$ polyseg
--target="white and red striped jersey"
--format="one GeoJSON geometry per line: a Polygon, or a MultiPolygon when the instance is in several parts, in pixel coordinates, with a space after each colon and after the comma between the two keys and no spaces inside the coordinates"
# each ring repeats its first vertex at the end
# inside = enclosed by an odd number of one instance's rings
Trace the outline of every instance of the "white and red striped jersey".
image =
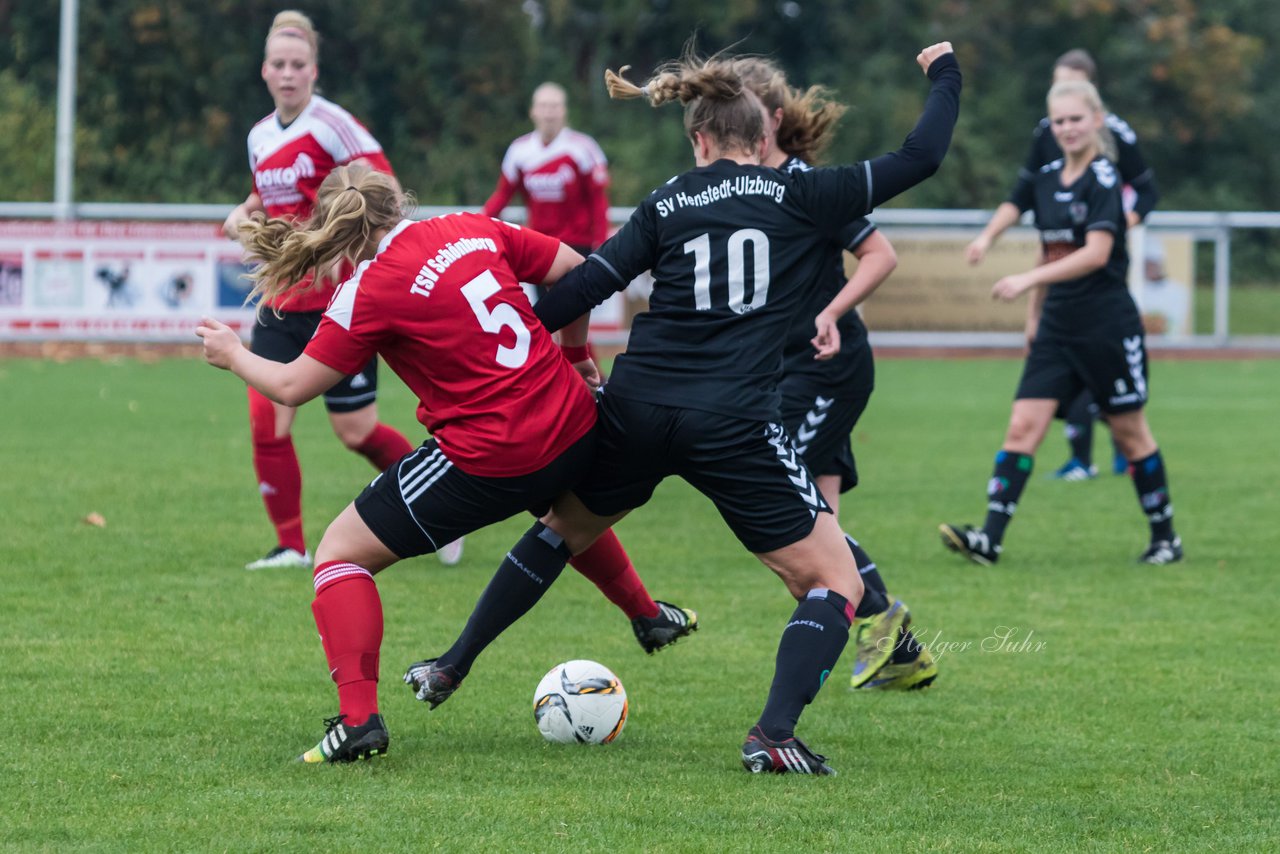
{"type": "Polygon", "coordinates": [[[485,214],[496,217],[509,202],[517,190],[523,195],[528,211],[527,226],[571,245],[581,247],[597,247],[606,239],[608,230],[606,189],[609,182],[606,158],[594,138],[569,128],[565,128],[547,145],[536,132],[522,136],[511,143],[502,161],[501,174],[497,187],[483,208],[485,214]]]}
{"type": "MultiPolygon", "coordinates": [[[[248,153],[255,191],[261,199],[268,216],[302,220],[311,215],[319,186],[335,167],[363,158],[375,168],[391,174],[392,170],[377,140],[346,110],[318,95],[312,95],[308,105],[290,124],[282,125],[274,111],[256,124],[248,135],[248,153]]],[[[334,288],[330,285],[292,296],[289,291],[272,303],[291,311],[321,310],[327,305],[334,288]]]]}
{"type": "Polygon", "coordinates": [[[373,260],[361,263],[353,277],[340,285],[305,353],[340,372],[354,374],[377,352],[420,400],[417,414],[450,461],[469,474],[490,477],[517,477],[543,468],[589,431],[596,419],[594,398],[537,318],[519,282],[541,282],[555,258],[561,242],[533,231],[470,212],[415,222],[403,221],[383,239],[373,260]]]}

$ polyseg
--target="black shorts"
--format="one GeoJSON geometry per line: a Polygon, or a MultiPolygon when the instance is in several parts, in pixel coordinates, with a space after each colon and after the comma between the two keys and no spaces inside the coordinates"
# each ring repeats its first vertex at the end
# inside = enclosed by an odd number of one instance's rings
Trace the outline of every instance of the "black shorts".
{"type": "Polygon", "coordinates": [[[513,477],[484,477],[466,474],[448,460],[434,440],[429,440],[373,480],[354,501],[357,513],[379,540],[402,559],[428,553],[462,536],[525,511],[544,511],[555,498],[567,491],[588,470],[596,453],[596,432],[593,428],[546,466],[530,474],[513,477]]]}
{"type": "Polygon", "coordinates": [[[870,395],[849,399],[843,399],[816,394],[794,394],[784,388],[782,405],[783,423],[792,439],[798,452],[814,476],[837,475],[841,478],[840,492],[846,492],[858,485],[856,461],[851,448],[850,436],[858,419],[866,407],[870,395]]]}
{"type": "Polygon", "coordinates": [[[1039,336],[1033,341],[1015,397],[1019,399],[1054,399],[1061,403],[1060,409],[1067,406],[1084,390],[1091,391],[1102,413],[1117,414],[1142,409],[1148,398],[1147,365],[1144,337],[1141,331],[1128,328],[1096,333],[1087,337],[1071,338],[1052,335],[1039,336]]]}
{"type": "MultiPolygon", "coordinates": [[[[251,342],[251,352],[270,360],[285,363],[292,362],[301,355],[314,334],[323,316],[323,311],[295,312],[284,312],[278,317],[269,309],[264,309],[254,326],[251,342]]],[[[378,361],[375,356],[359,373],[343,378],[323,395],[327,411],[338,413],[354,412],[376,402],[378,361]]]]}
{"type": "Polygon", "coordinates": [[[599,400],[599,452],[590,472],[572,490],[592,512],[606,517],[644,505],[665,476],[678,475],[711,500],[736,536],[753,553],[773,551],[803,539],[813,530],[817,512],[831,512],[782,425],[648,403],[608,395],[606,390],[599,400]]]}

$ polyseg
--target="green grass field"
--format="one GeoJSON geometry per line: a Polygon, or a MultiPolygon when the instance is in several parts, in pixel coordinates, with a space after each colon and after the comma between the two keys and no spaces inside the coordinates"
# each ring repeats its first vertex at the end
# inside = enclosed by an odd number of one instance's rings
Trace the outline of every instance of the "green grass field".
{"type": "MultiPolygon", "coordinates": [[[[310,613],[309,572],[246,573],[240,566],[272,545],[251,472],[242,385],[196,362],[0,362],[0,505],[3,509],[0,675],[8,724],[0,770],[0,851],[150,851],[609,850],[632,851],[1277,851],[1280,677],[1275,638],[1279,500],[1275,447],[1280,361],[1156,362],[1150,418],[1166,455],[1187,562],[1159,570],[1134,564],[1147,536],[1129,480],[1106,475],[1088,484],[1060,484],[1047,478],[1065,452],[1056,435],[1042,452],[997,568],[978,569],[941,549],[936,524],[981,520],[991,459],[1001,437],[1019,365],[1015,360],[884,361],[879,364],[879,389],[854,438],[864,485],[844,499],[842,522],[863,541],[941,659],[936,686],[913,694],[852,694],[836,675],[801,722],[800,733],[840,771],[838,778],[755,778],[741,770],[737,751],[767,692],[777,638],[793,606],[778,581],[738,547],[708,503],[676,481],[618,528],[654,594],[700,610],[702,631],[652,659],[639,651],[624,617],[570,570],[532,613],[490,648],[457,696],[430,714],[398,680],[405,665],[451,642],[505,549],[529,523],[519,518],[470,537],[462,565],[445,569],[432,557],[402,563],[379,577],[386,613],[382,706],[393,736],[388,757],[351,767],[303,767],[290,760],[317,740],[336,703],[310,613]],[[620,674],[631,696],[631,719],[617,743],[599,748],[548,745],[538,736],[530,711],[534,684],[554,663],[579,656],[601,660],[620,674]],[[91,511],[106,517],[104,529],[80,522],[91,511]],[[1004,632],[1020,649],[992,649],[1004,632]]],[[[310,542],[373,474],[365,462],[341,449],[317,404],[303,410],[297,429],[310,542]]],[[[408,393],[389,376],[380,404],[387,419],[419,438],[408,393]]]]}

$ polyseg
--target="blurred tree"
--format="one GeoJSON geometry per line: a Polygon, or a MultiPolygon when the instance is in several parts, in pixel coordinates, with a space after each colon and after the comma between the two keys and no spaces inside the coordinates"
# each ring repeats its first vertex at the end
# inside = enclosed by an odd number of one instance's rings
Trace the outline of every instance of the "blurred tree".
{"type": "MultiPolygon", "coordinates": [[[[824,83],[851,106],[828,159],[849,162],[895,148],[912,125],[928,88],[912,59],[921,46],[945,38],[955,43],[966,77],[961,119],[951,154],[938,176],[896,203],[915,206],[992,207],[1004,197],[1040,115],[1053,59],[1069,47],[1086,47],[1099,59],[1102,91],[1110,106],[1136,127],[1161,183],[1165,209],[1266,209],[1280,196],[1280,161],[1272,142],[1280,133],[1280,92],[1258,72],[1279,58],[1280,4],[1267,0],[1057,0],[1031,5],[1015,0],[865,0],[854,7],[831,0],[443,0],[373,0],[358,7],[336,0],[204,0],[80,0],[76,198],[83,200],[232,202],[250,187],[243,141],[250,126],[272,108],[259,74],[264,36],[274,13],[291,4],[312,15],[321,34],[321,90],[363,120],[385,146],[404,183],[426,204],[479,205],[496,182],[498,163],[509,140],[528,129],[527,100],[537,82],[553,78],[569,90],[572,123],[598,138],[613,163],[613,203],[627,206],[691,162],[676,107],[654,111],[637,102],[610,103],[601,84],[604,68],[633,65],[632,79],[643,79],[659,62],[676,57],[689,39],[704,53],[724,49],[769,55],[781,61],[795,84],[824,83]]],[[[0,151],[0,199],[51,198],[53,115],[57,70],[58,4],[0,2],[0,151]]]]}

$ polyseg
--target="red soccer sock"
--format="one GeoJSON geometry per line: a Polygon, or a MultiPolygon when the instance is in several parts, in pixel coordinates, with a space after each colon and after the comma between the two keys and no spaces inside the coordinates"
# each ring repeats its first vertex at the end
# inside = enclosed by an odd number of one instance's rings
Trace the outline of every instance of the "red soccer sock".
{"type": "Polygon", "coordinates": [[[382,423],[378,423],[363,443],[355,450],[364,456],[380,471],[384,471],[401,458],[413,450],[409,442],[400,432],[382,423]]]}
{"type": "Polygon", "coordinates": [[[279,545],[302,553],[306,552],[301,513],[301,473],[291,436],[281,438],[265,439],[253,437],[253,461],[259,484],[259,490],[269,518],[276,530],[279,545]]]}
{"type": "Polygon", "coordinates": [[[610,528],[596,540],[591,547],[570,559],[570,564],[581,574],[593,582],[607,598],[622,610],[629,619],[658,616],[659,608],[646,589],[615,533],[610,528]]]}
{"type": "Polygon", "coordinates": [[[315,567],[314,580],[316,595],[312,608],[332,677],[337,686],[339,699],[339,714],[346,716],[345,725],[362,726],[369,716],[378,712],[377,687],[380,645],[383,637],[383,617],[379,594],[371,573],[367,569],[345,561],[329,561],[315,567]]]}

